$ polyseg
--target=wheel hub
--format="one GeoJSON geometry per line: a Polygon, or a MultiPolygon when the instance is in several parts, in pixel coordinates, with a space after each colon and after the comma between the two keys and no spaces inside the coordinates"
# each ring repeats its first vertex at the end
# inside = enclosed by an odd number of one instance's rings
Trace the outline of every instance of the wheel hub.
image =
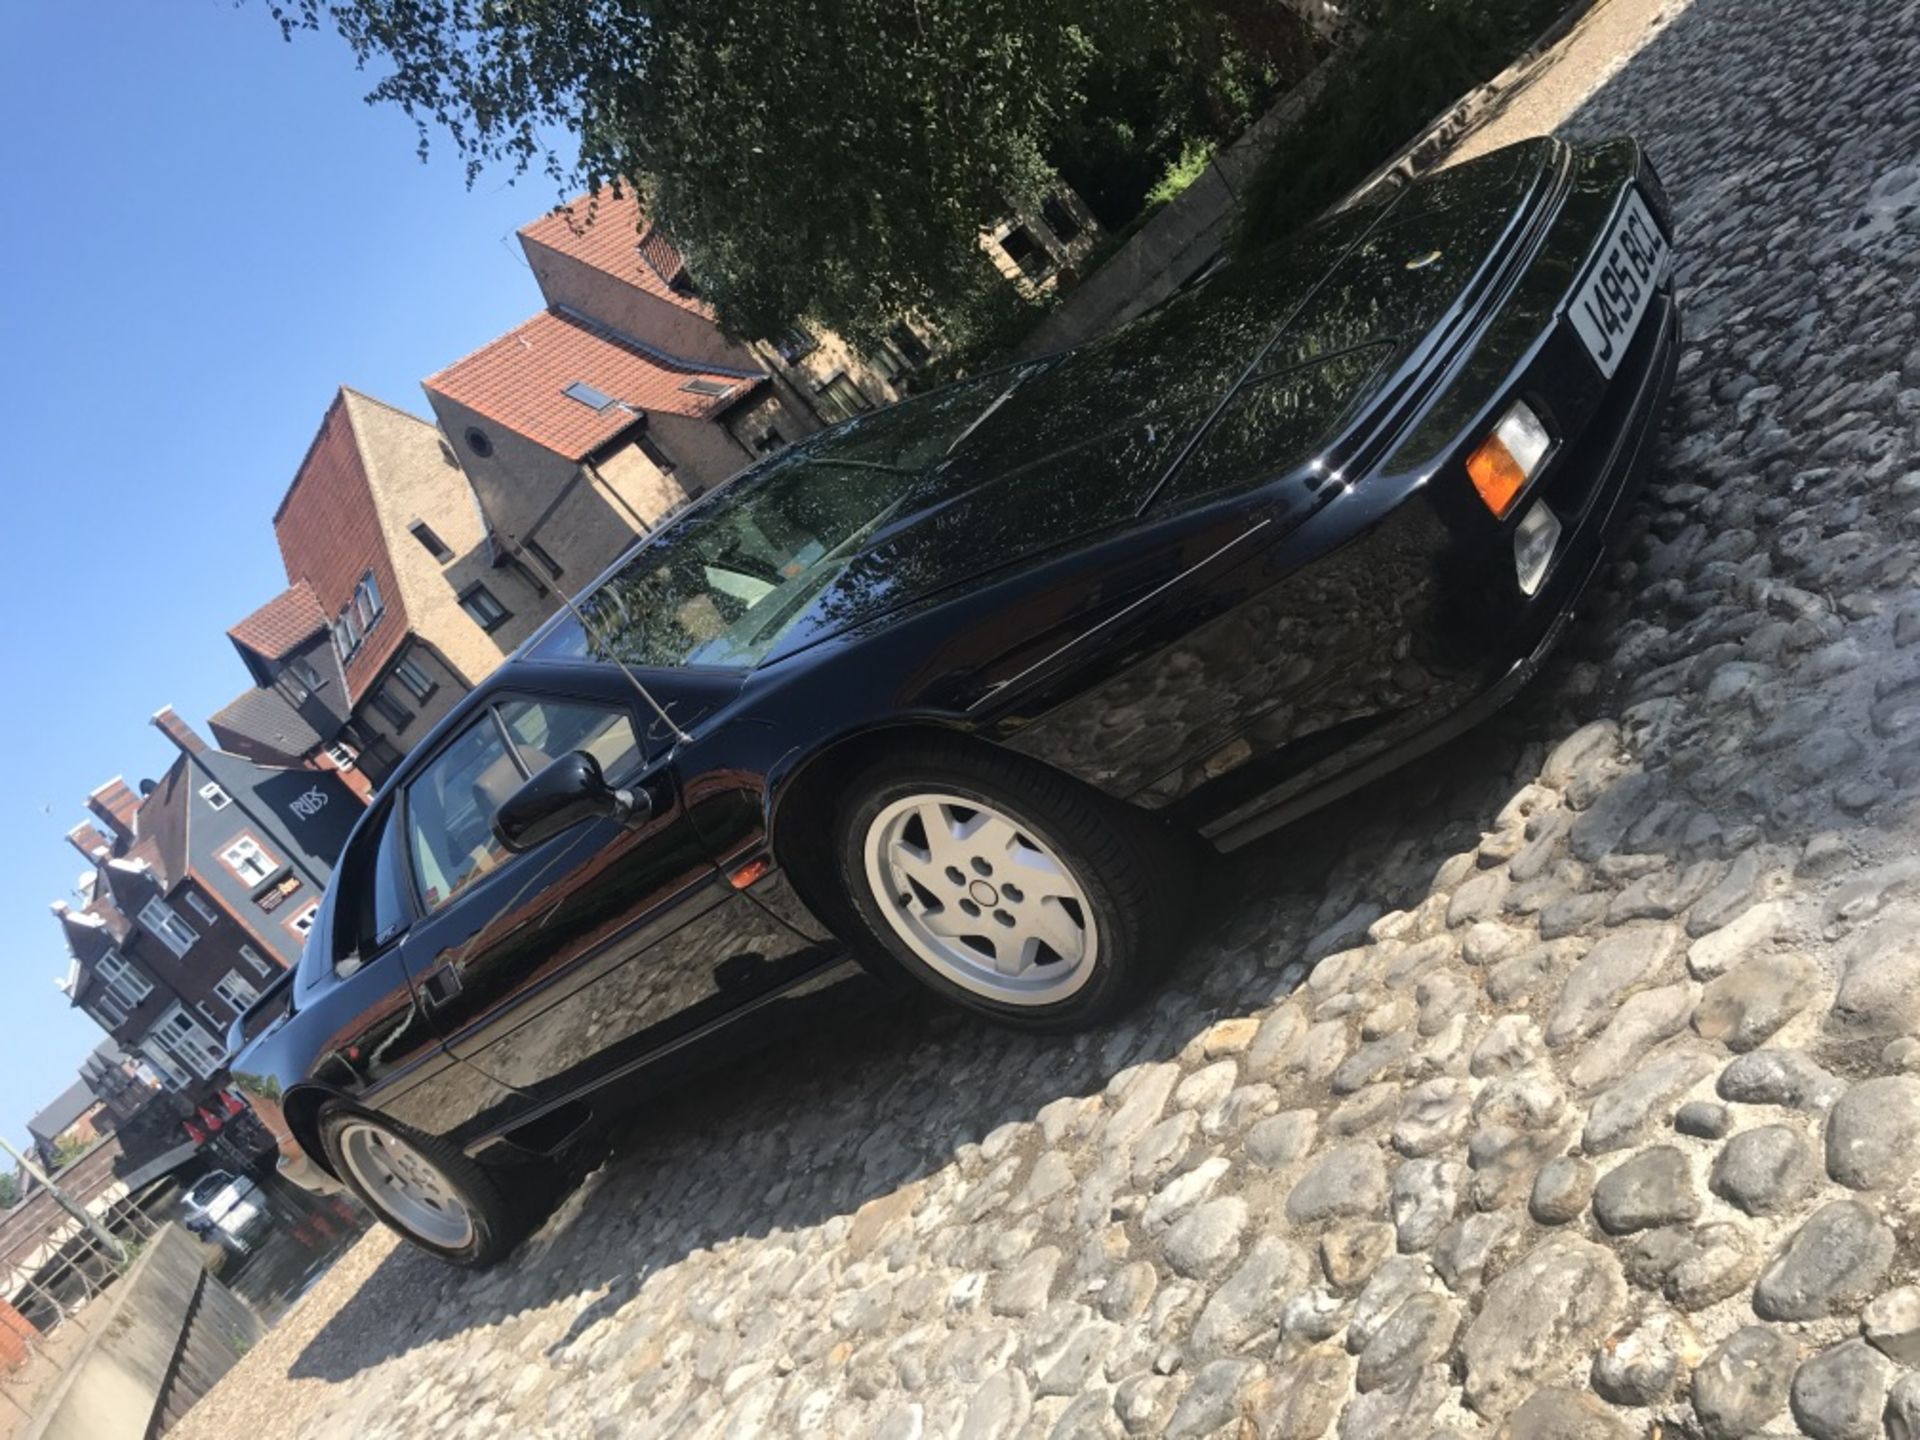
{"type": "Polygon", "coordinates": [[[863,847],[869,884],[890,926],[920,960],[956,985],[1005,1004],[1042,1005],[1064,1000],[1086,983],[1096,963],[1099,938],[1087,892],[1053,843],[1031,825],[975,799],[930,792],[892,802],[870,823],[863,847]]]}
{"type": "Polygon", "coordinates": [[[356,1121],[341,1130],[338,1142],[344,1162],[384,1216],[418,1238],[456,1251],[472,1240],[473,1220],[459,1192],[432,1162],[405,1141],[372,1121],[356,1121]]]}

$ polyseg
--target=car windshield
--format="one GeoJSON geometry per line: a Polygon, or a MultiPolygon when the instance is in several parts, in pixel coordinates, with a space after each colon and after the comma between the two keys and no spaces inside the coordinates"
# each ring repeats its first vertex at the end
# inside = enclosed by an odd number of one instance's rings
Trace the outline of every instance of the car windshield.
{"type": "Polygon", "coordinates": [[[728,492],[645,545],[627,566],[580,603],[586,626],[569,619],[536,644],[531,653],[538,658],[615,660],[639,666],[753,666],[772,649],[853,555],[880,530],[904,499],[913,475],[890,465],[825,461],[796,455],[734,481],[728,492]]]}

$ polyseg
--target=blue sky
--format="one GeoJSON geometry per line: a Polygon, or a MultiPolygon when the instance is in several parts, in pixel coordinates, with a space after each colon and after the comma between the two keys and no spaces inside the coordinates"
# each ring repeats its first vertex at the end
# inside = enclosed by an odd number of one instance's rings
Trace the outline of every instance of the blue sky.
{"type": "Polygon", "coordinates": [[[27,1117],[62,1089],[100,1033],[53,988],[68,963],[48,903],[67,896],[83,864],[63,840],[90,788],[120,772],[132,783],[163,771],[173,752],[146,717],[170,703],[197,727],[247,683],[224,630],[285,584],[269,520],[336,387],[346,383],[425,415],[418,380],[526,316],[539,300],[511,233],[554,202],[551,181],[494,176],[467,191],[462,166],[444,149],[422,166],[411,125],[397,110],[362,103],[370,82],[331,33],[283,42],[260,0],[41,0],[0,13],[0,193],[7,197],[0,236],[0,476],[9,524],[10,603],[0,607],[0,650],[9,691],[0,724],[0,1130],[19,1143],[27,1117]]]}

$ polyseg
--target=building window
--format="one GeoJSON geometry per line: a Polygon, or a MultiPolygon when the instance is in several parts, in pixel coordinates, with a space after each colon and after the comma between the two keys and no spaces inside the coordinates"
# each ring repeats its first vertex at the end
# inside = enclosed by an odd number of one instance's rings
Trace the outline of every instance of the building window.
{"type": "Polygon", "coordinates": [[[932,350],[906,322],[898,322],[887,331],[887,338],[910,367],[918,368],[928,363],[932,358],[932,350]]]}
{"type": "Polygon", "coordinates": [[[126,1021],[129,1012],[110,994],[103,992],[93,1004],[83,1006],[89,1016],[103,1030],[112,1031],[126,1021]]]}
{"type": "Polygon", "coordinates": [[[371,694],[369,701],[375,711],[397,732],[403,731],[414,719],[413,713],[394,696],[388,687],[383,686],[371,694]]]}
{"type": "Polygon", "coordinates": [[[819,347],[817,338],[803,326],[795,325],[783,331],[773,342],[774,348],[784,362],[791,364],[795,363],[819,347]]]}
{"type": "Polygon", "coordinates": [[[770,427],[755,443],[755,448],[759,454],[771,454],[785,447],[788,441],[776,427],[770,427]]]}
{"type": "Polygon", "coordinates": [[[302,656],[291,659],[288,663],[288,669],[292,671],[309,690],[316,691],[323,687],[325,679],[309,657],[302,656]]]}
{"type": "Polygon", "coordinates": [[[109,950],[101,959],[96,967],[96,974],[106,988],[102,993],[102,999],[110,997],[128,1013],[152,992],[151,982],[116,951],[109,950]]]}
{"type": "Polygon", "coordinates": [[[312,931],[319,905],[316,901],[311,902],[293,915],[287,922],[287,928],[300,937],[304,938],[312,931]]]}
{"type": "Polygon", "coordinates": [[[343,665],[348,661],[357,649],[360,642],[360,633],[350,610],[334,622],[332,633],[335,649],[343,665]]]}
{"type": "Polygon", "coordinates": [[[1065,201],[1057,194],[1048,194],[1041,203],[1041,212],[1046,225],[1063,244],[1069,244],[1081,234],[1082,227],[1065,201]]]}
{"type": "Polygon", "coordinates": [[[575,380],[563,388],[562,394],[598,412],[603,412],[611,408],[617,403],[614,398],[586,382],[575,380]]]}
{"type": "Polygon", "coordinates": [[[999,242],[1002,249],[1024,275],[1035,280],[1043,277],[1051,267],[1051,257],[1024,225],[1016,225],[999,242]]]}
{"type": "Polygon", "coordinates": [[[521,542],[521,547],[543,567],[551,578],[558,579],[564,574],[563,570],[559,563],[536,540],[527,539],[521,542]]]}
{"type": "Polygon", "coordinates": [[[156,897],[144,905],[138,916],[143,925],[166,945],[176,957],[183,957],[200,936],[164,902],[156,897]]]}
{"type": "Polygon", "coordinates": [[[493,445],[485,433],[477,427],[468,427],[463,437],[470,450],[480,458],[490,457],[493,452],[493,445]]]}
{"type": "Polygon", "coordinates": [[[486,632],[491,632],[503,625],[511,618],[510,614],[483,584],[475,583],[459,594],[459,604],[486,632]]]}
{"type": "Polygon", "coordinates": [[[353,769],[357,761],[357,754],[351,746],[343,742],[333,742],[324,747],[327,756],[340,771],[353,769]]]}
{"type": "Polygon", "coordinates": [[[225,1050],[177,1001],[147,1033],[139,1047],[157,1067],[169,1073],[177,1084],[184,1084],[184,1072],[206,1078],[219,1068],[225,1057],[225,1050]]]}
{"type": "Polygon", "coordinates": [[[189,907],[209,926],[217,924],[220,916],[213,906],[197,892],[189,890],[184,895],[189,907]]]}
{"type": "Polygon", "coordinates": [[[871,408],[871,402],[844,371],[837,371],[818,384],[816,391],[822,412],[830,422],[839,422],[871,408]]]}
{"type": "Polygon", "coordinates": [[[279,863],[250,835],[243,834],[232,841],[220,853],[220,858],[249,888],[265,881],[280,868],[279,863]]]}
{"type": "Polygon", "coordinates": [[[709,398],[723,398],[732,393],[735,386],[704,378],[696,378],[686,381],[680,388],[682,392],[709,398]]]}
{"type": "Polygon", "coordinates": [[[410,651],[399,659],[394,670],[395,676],[416,700],[424,701],[432,695],[437,687],[436,683],[412,656],[410,651]]]}
{"type": "Polygon", "coordinates": [[[423,521],[415,521],[408,527],[410,532],[416,539],[438,562],[445,563],[453,557],[452,551],[430,526],[423,521]]]}
{"type": "Polygon", "coordinates": [[[238,948],[241,959],[259,976],[266,976],[272,973],[273,966],[250,945],[243,944],[238,948]]]}
{"type": "Polygon", "coordinates": [[[362,634],[370,633],[384,612],[384,604],[376,579],[370,569],[356,587],[348,614],[357,620],[359,629],[362,634]]]}
{"type": "Polygon", "coordinates": [[[199,1001],[195,1007],[200,1017],[213,1027],[215,1033],[223,1033],[227,1026],[227,1022],[219,1015],[215,1011],[212,1005],[206,1001],[199,1001]]]}
{"type": "Polygon", "coordinates": [[[237,1015],[242,1013],[259,998],[259,992],[236,972],[229,971],[214,985],[214,993],[237,1015]]]}
{"type": "Polygon", "coordinates": [[[229,795],[218,783],[210,782],[200,787],[199,794],[211,809],[217,812],[226,808],[232,803],[229,795]]]}

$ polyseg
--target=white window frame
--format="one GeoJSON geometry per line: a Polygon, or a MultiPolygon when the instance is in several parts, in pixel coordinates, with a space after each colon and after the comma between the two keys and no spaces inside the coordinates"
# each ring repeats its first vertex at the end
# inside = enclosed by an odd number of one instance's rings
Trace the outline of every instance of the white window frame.
{"type": "Polygon", "coordinates": [[[223,810],[233,803],[231,797],[218,782],[210,781],[200,787],[199,794],[215,812],[223,810]]]}
{"type": "Polygon", "coordinates": [[[338,769],[343,771],[353,769],[357,762],[357,752],[349,745],[344,742],[332,742],[325,746],[325,753],[338,769]]]}
{"type": "Polygon", "coordinates": [[[177,957],[184,957],[199,938],[199,934],[183,921],[173,909],[158,897],[154,897],[143,906],[139,914],[140,922],[177,957]]]}
{"type": "Polygon", "coordinates": [[[212,1075],[225,1060],[225,1047],[200,1024],[181,1002],[176,1001],[148,1029],[140,1045],[141,1050],[157,1063],[161,1057],[182,1071],[190,1071],[203,1079],[212,1075]],[[184,1022],[178,1034],[166,1033],[175,1028],[175,1021],[184,1022]],[[195,1047],[195,1039],[203,1043],[195,1047]]]}
{"type": "Polygon", "coordinates": [[[259,992],[236,971],[229,970],[213,986],[214,993],[237,1016],[259,1000],[259,992]]]}
{"type": "Polygon", "coordinates": [[[200,1019],[204,1019],[208,1025],[218,1030],[224,1030],[228,1022],[224,1022],[221,1017],[215,1014],[212,1005],[204,1000],[196,1003],[195,1009],[200,1019]]]}
{"type": "Polygon", "coordinates": [[[152,983],[135,967],[115,950],[108,950],[96,965],[95,974],[113,997],[117,1006],[130,1013],[153,991],[152,983]]]}
{"type": "Polygon", "coordinates": [[[315,899],[287,919],[286,928],[303,940],[311,933],[319,905],[315,899]]]}
{"type": "Polygon", "coordinates": [[[189,908],[193,910],[199,918],[209,926],[218,924],[221,917],[218,911],[205,899],[196,892],[190,890],[185,892],[185,898],[189,908]]]}
{"type": "Polygon", "coordinates": [[[270,976],[275,966],[249,944],[242,943],[239,947],[240,957],[256,974],[263,977],[270,976]]]}
{"type": "Polygon", "coordinates": [[[104,1030],[111,1032],[126,1021],[129,1012],[112,990],[101,990],[94,1000],[83,1007],[98,1026],[104,1030]]]}
{"type": "Polygon", "coordinates": [[[261,884],[282,867],[271,853],[251,834],[243,833],[230,839],[220,851],[220,857],[246,885],[253,886],[261,884]],[[251,873],[250,865],[259,865],[258,873],[251,873]]]}

